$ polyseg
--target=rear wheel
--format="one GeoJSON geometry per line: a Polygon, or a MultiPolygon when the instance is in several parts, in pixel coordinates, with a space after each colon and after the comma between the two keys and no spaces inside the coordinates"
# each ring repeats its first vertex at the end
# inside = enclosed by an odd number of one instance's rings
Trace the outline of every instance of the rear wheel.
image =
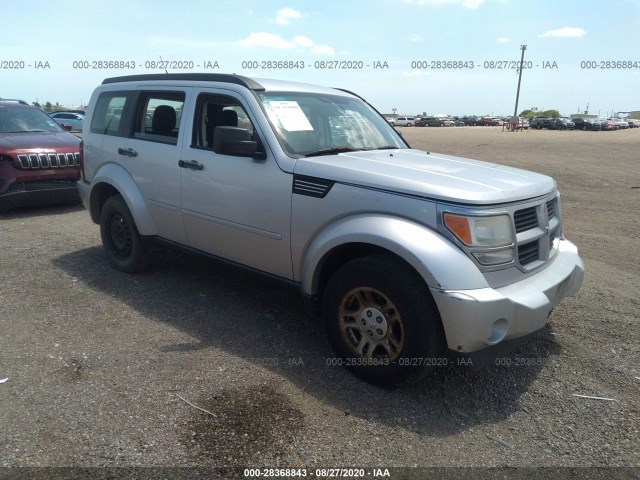
{"type": "Polygon", "coordinates": [[[100,222],[100,228],[103,245],[110,260],[119,270],[130,273],[140,271],[147,267],[149,257],[146,243],[138,231],[134,220],[124,199],[119,195],[114,195],[105,202],[101,211],[100,222]]]}
{"type": "Polygon", "coordinates": [[[437,366],[447,364],[443,357],[445,344],[441,321],[436,307],[424,281],[419,275],[400,260],[390,256],[374,255],[353,260],[340,268],[332,277],[327,285],[322,304],[328,338],[337,356],[337,363],[345,366],[360,378],[377,385],[390,386],[417,379],[437,366]]]}

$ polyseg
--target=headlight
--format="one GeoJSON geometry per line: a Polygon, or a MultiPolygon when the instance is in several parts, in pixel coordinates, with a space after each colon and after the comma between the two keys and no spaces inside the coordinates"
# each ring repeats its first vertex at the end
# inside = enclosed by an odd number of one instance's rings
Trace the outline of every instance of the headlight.
{"type": "Polygon", "coordinates": [[[511,245],[514,241],[512,233],[511,222],[508,215],[486,216],[481,217],[457,215],[449,213],[444,213],[444,224],[461,242],[470,247],[499,247],[511,245]]]}

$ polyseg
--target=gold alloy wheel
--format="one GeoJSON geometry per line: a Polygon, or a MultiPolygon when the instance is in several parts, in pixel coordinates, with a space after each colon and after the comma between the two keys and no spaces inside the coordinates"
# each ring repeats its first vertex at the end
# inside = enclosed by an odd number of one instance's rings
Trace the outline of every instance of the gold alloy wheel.
{"type": "Polygon", "coordinates": [[[344,342],[354,354],[361,358],[395,361],[400,355],[404,346],[404,326],[400,313],[394,304],[388,297],[378,290],[370,287],[357,287],[350,291],[343,297],[338,310],[338,327],[344,342]]]}

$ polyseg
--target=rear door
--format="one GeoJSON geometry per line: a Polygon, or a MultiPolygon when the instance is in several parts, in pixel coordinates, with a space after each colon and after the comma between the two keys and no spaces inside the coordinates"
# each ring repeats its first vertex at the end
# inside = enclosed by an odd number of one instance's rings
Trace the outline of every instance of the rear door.
{"type": "Polygon", "coordinates": [[[107,92],[115,96],[107,116],[110,119],[105,127],[106,131],[111,130],[118,133],[111,135],[105,135],[102,148],[112,160],[122,166],[133,179],[140,190],[160,236],[181,243],[186,243],[186,239],[180,209],[180,170],[178,163],[180,156],[180,146],[179,137],[184,125],[182,113],[190,92],[190,88],[141,88],[127,93],[119,92],[107,92]]]}

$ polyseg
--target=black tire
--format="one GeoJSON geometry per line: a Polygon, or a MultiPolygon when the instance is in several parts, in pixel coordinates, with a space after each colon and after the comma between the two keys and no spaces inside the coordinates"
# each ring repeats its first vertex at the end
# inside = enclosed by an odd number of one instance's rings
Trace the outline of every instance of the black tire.
{"type": "Polygon", "coordinates": [[[322,300],[322,308],[329,342],[337,356],[338,364],[344,365],[357,376],[373,384],[389,387],[417,380],[438,366],[447,365],[444,358],[445,346],[445,336],[437,308],[423,279],[400,259],[384,255],[374,255],[356,259],[344,265],[336,271],[329,281],[322,300]]]}
{"type": "Polygon", "coordinates": [[[148,266],[149,260],[148,244],[138,231],[134,220],[126,203],[121,195],[114,195],[107,199],[102,208],[100,216],[100,228],[103,245],[110,260],[118,270],[130,273],[142,271],[148,266]]]}
{"type": "Polygon", "coordinates": [[[412,123],[408,122],[410,123],[407,123],[407,127],[412,127],[412,123]]]}

